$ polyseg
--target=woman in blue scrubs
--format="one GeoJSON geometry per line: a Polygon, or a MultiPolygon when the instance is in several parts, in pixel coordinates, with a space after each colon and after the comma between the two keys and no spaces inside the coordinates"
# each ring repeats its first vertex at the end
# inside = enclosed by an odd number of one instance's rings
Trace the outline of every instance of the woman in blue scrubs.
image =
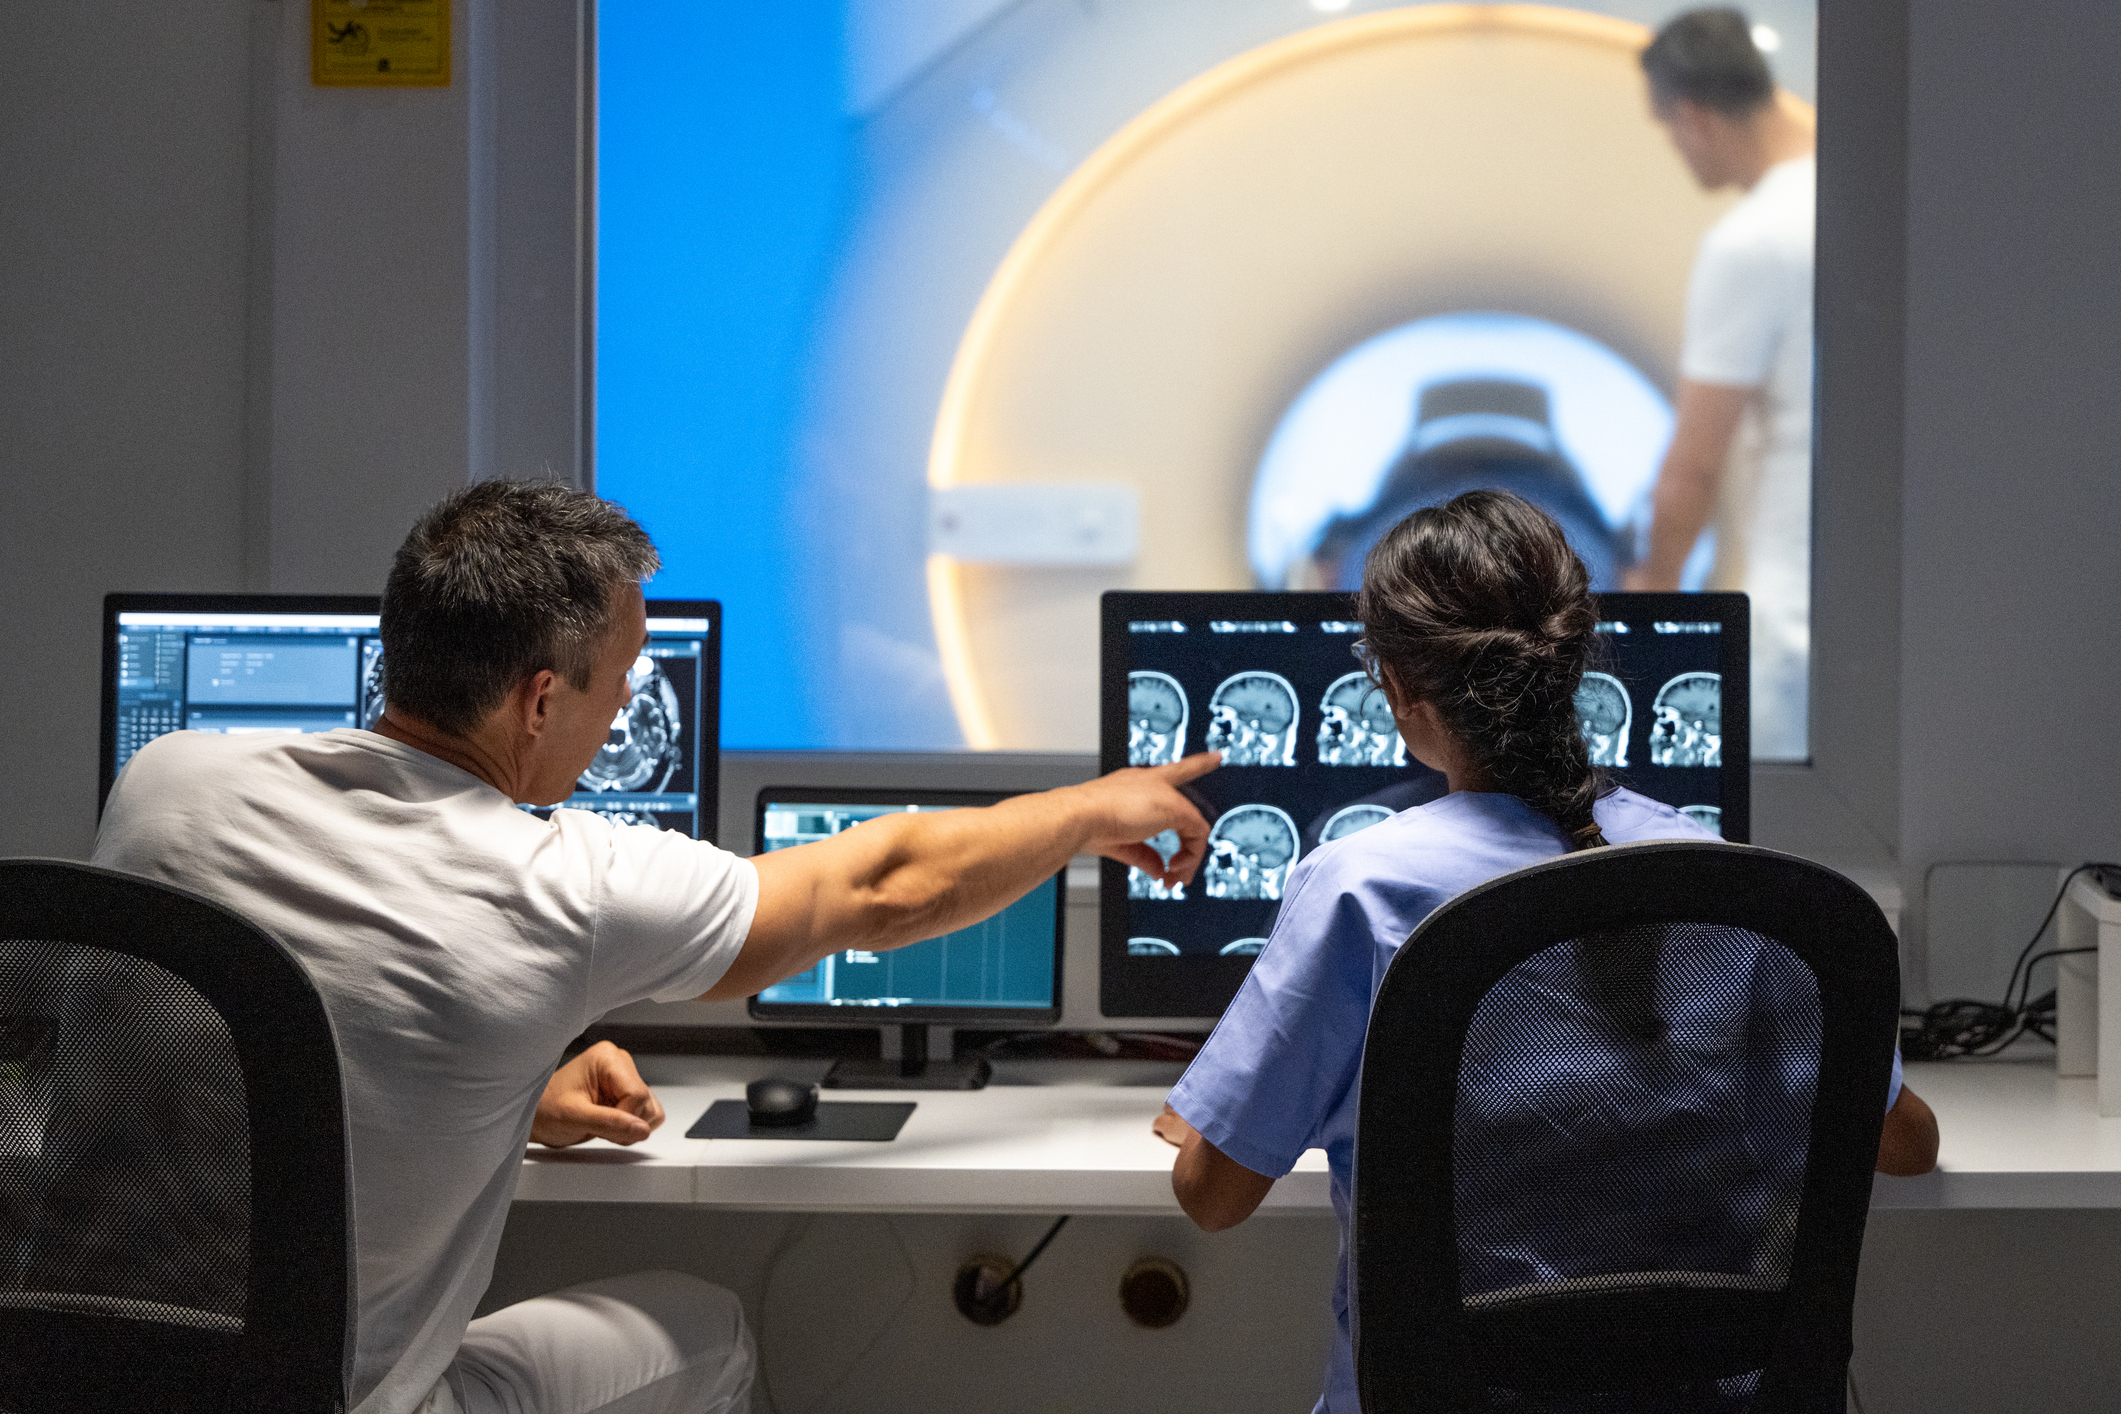
{"type": "MultiPolygon", "coordinates": [[[[1319,1411],[1358,1414],[1347,1303],[1349,1222],[1360,1058],[1374,992],[1399,944],[1441,903],[1490,878],[1577,849],[1644,840],[1716,838],[1677,810],[1615,785],[1590,764],[1573,705],[1597,619],[1585,569],[1550,516],[1507,492],[1475,491],[1408,516],[1382,538],[1367,557],[1359,605],[1369,669],[1385,690],[1409,753],[1447,778],[1448,794],[1315,850],[1293,872],[1270,941],[1205,1047],[1171,1095],[1156,1132],[1180,1148],[1172,1182],[1183,1209],[1204,1229],[1218,1232],[1245,1220],[1306,1149],[1325,1149],[1343,1244],[1334,1297],[1337,1333],[1319,1411]]],[[[1925,1173],[1936,1161],[1937,1126],[1926,1104],[1902,1086],[1897,1055],[1878,1167],[1886,1173],[1925,1173]]]]}

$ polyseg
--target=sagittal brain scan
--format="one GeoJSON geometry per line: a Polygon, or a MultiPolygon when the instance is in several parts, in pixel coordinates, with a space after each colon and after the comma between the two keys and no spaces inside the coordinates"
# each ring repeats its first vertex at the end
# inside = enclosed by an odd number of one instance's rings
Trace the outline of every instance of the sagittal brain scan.
{"type": "Polygon", "coordinates": [[[1722,832],[1722,813],[1720,807],[1700,804],[1693,804],[1679,807],[1680,811],[1700,824],[1720,836],[1722,832]]]}
{"type": "Polygon", "coordinates": [[[1713,767],[1721,765],[1721,678],[1717,672],[1686,672],[1669,679],[1656,695],[1649,745],[1650,764],[1666,767],[1713,767]]]}
{"type": "Polygon", "coordinates": [[[1358,671],[1342,675],[1329,686],[1320,703],[1321,722],[1317,735],[1318,763],[1325,767],[1405,767],[1406,751],[1384,690],[1365,673],[1358,671]]]}
{"type": "Polygon", "coordinates": [[[1127,953],[1132,956],[1179,956],[1179,949],[1167,940],[1150,937],[1132,937],[1127,941],[1127,953]]]}
{"type": "Polygon", "coordinates": [[[1585,672],[1575,696],[1575,705],[1581,732],[1588,749],[1591,765],[1625,769],[1628,764],[1628,741],[1633,718],[1631,701],[1624,685],[1610,673],[1585,672]]]}
{"type": "Polygon", "coordinates": [[[1219,950],[1221,956],[1255,956],[1263,950],[1268,940],[1264,938],[1249,937],[1238,939],[1226,945],[1219,950]]]}
{"type": "Polygon", "coordinates": [[[1205,894],[1212,899],[1243,900],[1280,900],[1299,848],[1299,830],[1290,815],[1276,806],[1254,803],[1239,806],[1221,815],[1210,832],[1207,857],[1201,872],[1205,894]]]}
{"type": "Polygon", "coordinates": [[[1288,679],[1271,671],[1255,670],[1236,673],[1225,679],[1212,695],[1205,748],[1224,752],[1224,766],[1260,766],[1291,767],[1296,764],[1295,742],[1299,715],[1299,697],[1288,679]]]}
{"type": "Polygon", "coordinates": [[[1343,808],[1330,817],[1319,834],[1320,843],[1326,843],[1351,835],[1390,818],[1395,812],[1381,805],[1366,803],[1359,803],[1343,808]]]}
{"type": "Polygon", "coordinates": [[[655,658],[638,657],[628,674],[629,699],[612,723],[606,741],[579,780],[580,789],[597,792],[661,791],[668,785],[682,763],[682,725],[677,693],[655,658]]]}
{"type": "Polygon", "coordinates": [[[1183,757],[1189,711],[1185,690],[1178,680],[1165,673],[1141,671],[1128,674],[1129,724],[1128,765],[1151,766],[1175,763],[1183,757]]]}

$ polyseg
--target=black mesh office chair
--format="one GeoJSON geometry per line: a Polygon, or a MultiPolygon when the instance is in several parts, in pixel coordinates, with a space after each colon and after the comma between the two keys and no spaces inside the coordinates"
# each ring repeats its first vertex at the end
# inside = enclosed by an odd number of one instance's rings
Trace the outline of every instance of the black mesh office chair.
{"type": "Polygon", "coordinates": [[[1421,1410],[1665,1414],[1843,1414],[1856,1274],[1889,1084],[1899,997],[1896,939],[1873,901],[1842,876],[1799,859],[1738,845],[1671,842],[1582,851],[1505,876],[1466,893],[1425,919],[1388,967],[1374,1005],[1363,1062],[1354,1199],[1356,1366],[1365,1414],[1421,1410]]]}
{"type": "Polygon", "coordinates": [[[345,1409],[352,1303],[346,1134],[336,1048],[321,1000],[303,970],[280,945],[228,910],[177,889],[89,866],[47,861],[0,861],[0,1414],[231,1411],[318,1414],[345,1409]]]}

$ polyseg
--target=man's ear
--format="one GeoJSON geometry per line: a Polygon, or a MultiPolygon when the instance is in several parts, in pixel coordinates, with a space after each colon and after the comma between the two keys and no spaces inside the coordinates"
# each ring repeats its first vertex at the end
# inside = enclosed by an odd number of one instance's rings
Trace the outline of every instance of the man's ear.
{"type": "Polygon", "coordinates": [[[531,737],[540,737],[551,721],[552,697],[558,682],[558,676],[552,669],[544,669],[526,678],[511,696],[511,703],[519,728],[531,737]]]}

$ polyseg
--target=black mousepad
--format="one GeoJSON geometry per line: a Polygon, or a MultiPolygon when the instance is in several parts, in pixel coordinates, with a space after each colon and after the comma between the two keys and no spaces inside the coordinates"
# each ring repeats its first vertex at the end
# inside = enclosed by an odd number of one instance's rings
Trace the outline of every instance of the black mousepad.
{"type": "Polygon", "coordinates": [[[917,1105],[912,1102],[820,1102],[813,1117],[800,1124],[772,1126],[751,1124],[747,1103],[737,1100],[716,1101],[686,1132],[687,1139],[747,1139],[893,1141],[917,1105]]]}

